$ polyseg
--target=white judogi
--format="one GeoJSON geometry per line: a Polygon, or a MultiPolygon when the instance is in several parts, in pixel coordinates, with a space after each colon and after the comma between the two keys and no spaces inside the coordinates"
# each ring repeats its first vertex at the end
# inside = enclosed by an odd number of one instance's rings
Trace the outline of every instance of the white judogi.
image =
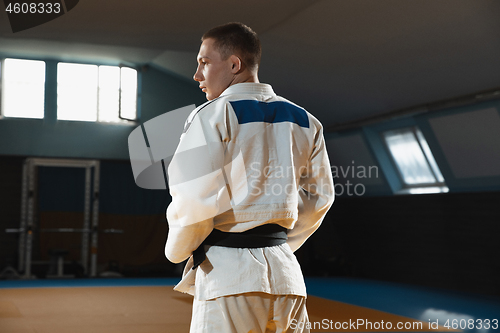
{"type": "MultiPolygon", "coordinates": [[[[189,116],[175,155],[168,169],[170,190],[172,201],[167,210],[169,233],[165,249],[166,258],[174,262],[181,262],[190,256],[214,228],[228,232],[242,232],[267,223],[276,223],[288,229],[288,242],[282,245],[255,249],[206,246],[206,259],[197,269],[192,270],[192,257],[187,263],[182,280],[174,289],[195,296],[192,331],[201,326],[197,322],[205,317],[199,311],[213,312],[208,304],[224,302],[232,295],[240,300],[231,304],[241,304],[241,294],[252,293],[252,300],[260,294],[283,295],[268,304],[285,300],[304,307],[306,290],[299,264],[293,254],[319,226],[334,200],[334,188],[321,125],[317,119],[303,109],[275,94],[270,85],[258,83],[241,83],[229,87],[218,98],[199,107],[189,116]]],[[[303,320],[307,320],[305,309],[294,311],[303,320]]],[[[238,332],[236,325],[230,332],[238,332]]],[[[233,316],[227,312],[221,316],[233,316]]],[[[284,310],[294,306],[283,306],[284,310]]]]}

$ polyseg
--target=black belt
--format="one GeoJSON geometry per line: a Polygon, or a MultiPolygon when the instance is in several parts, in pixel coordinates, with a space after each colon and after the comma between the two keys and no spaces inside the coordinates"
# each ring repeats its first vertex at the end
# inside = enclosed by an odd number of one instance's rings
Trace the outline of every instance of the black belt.
{"type": "Polygon", "coordinates": [[[220,246],[234,248],[260,248],[274,246],[282,244],[287,241],[287,229],[277,224],[266,224],[240,233],[224,232],[214,229],[198,248],[193,253],[193,260],[194,264],[193,269],[199,266],[206,258],[204,247],[204,245],[220,246]]]}

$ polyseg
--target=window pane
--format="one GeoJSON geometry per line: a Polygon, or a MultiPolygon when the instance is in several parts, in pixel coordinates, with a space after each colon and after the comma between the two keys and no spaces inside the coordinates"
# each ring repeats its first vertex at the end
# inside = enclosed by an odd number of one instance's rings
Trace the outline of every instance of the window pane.
{"type": "Polygon", "coordinates": [[[57,79],[58,83],[57,89],[58,95],[57,109],[58,119],[65,120],[97,121],[97,100],[98,78],[98,67],[95,65],[71,64],[67,63],[59,63],[57,79]]]}
{"type": "Polygon", "coordinates": [[[8,58],[4,60],[2,78],[2,114],[7,117],[38,118],[40,119],[44,117],[45,71],[45,62],[41,61],[13,59],[8,58]]]}
{"type": "Polygon", "coordinates": [[[119,101],[120,79],[120,68],[115,66],[99,66],[99,113],[98,117],[99,121],[119,121],[119,101]]]}
{"type": "Polygon", "coordinates": [[[411,129],[403,130],[385,132],[384,136],[391,153],[401,173],[403,180],[407,185],[422,184],[435,183],[436,179],[431,171],[423,152],[419,145],[415,136],[411,129]]]}
{"type": "Polygon", "coordinates": [[[439,182],[443,183],[444,182],[444,178],[441,173],[433,156],[427,142],[425,138],[419,129],[417,129],[416,132],[419,141],[425,154],[430,165],[438,181],[439,182]]]}
{"type": "Polygon", "coordinates": [[[121,97],[121,117],[128,119],[136,119],[137,117],[136,105],[137,101],[137,71],[134,69],[126,67],[121,67],[121,88],[122,92],[121,97]]]}

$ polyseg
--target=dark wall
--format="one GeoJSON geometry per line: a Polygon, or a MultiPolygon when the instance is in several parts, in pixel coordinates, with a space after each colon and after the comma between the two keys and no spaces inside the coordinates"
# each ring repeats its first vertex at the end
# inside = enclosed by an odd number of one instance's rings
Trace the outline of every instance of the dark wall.
{"type": "MultiPolygon", "coordinates": [[[[151,274],[158,271],[164,274],[173,274],[175,267],[162,255],[167,233],[167,223],[165,217],[165,208],[171,200],[167,190],[143,190],[135,184],[129,161],[113,160],[101,160],[100,165],[99,220],[98,271],[107,270],[110,262],[115,262],[122,271],[128,271],[134,274],[139,271],[151,274]],[[123,230],[124,234],[111,234],[101,233],[106,229],[116,229],[123,230]]],[[[69,251],[65,261],[80,261],[81,233],[43,233],[38,229],[65,228],[81,229],[83,225],[84,193],[85,174],[83,168],[49,167],[36,168],[35,223],[34,241],[32,255],[35,261],[49,261],[48,250],[52,248],[62,248],[69,251]]],[[[19,228],[21,205],[22,166],[25,157],[13,156],[0,156],[0,272],[5,266],[10,265],[17,269],[19,235],[5,232],[5,228],[19,228]]],[[[48,268],[35,265],[31,269],[39,277],[43,277],[48,268]]]]}
{"type": "Polygon", "coordinates": [[[324,223],[299,254],[306,275],[339,275],[414,284],[431,287],[446,288],[469,292],[500,296],[500,243],[498,238],[500,234],[500,192],[486,192],[482,193],[467,193],[373,197],[337,198],[324,223]]]}
{"type": "Polygon", "coordinates": [[[18,239],[17,234],[7,234],[4,229],[11,228],[19,228],[21,204],[21,191],[22,167],[23,157],[6,157],[0,156],[0,271],[8,264],[12,265],[17,262],[17,253],[18,239]]]}
{"type": "MultiPolygon", "coordinates": [[[[347,276],[396,282],[500,296],[500,243],[497,238],[500,233],[500,192],[486,192],[374,197],[338,197],[321,227],[297,253],[305,275],[314,276],[347,276]]],[[[163,256],[163,247],[167,231],[164,210],[170,199],[166,191],[141,190],[134,184],[129,161],[101,161],[100,227],[126,230],[124,235],[106,234],[100,238],[99,263],[104,269],[109,261],[117,261],[124,273],[149,277],[155,270],[172,275],[175,269],[163,256]]],[[[38,182],[43,199],[37,205],[40,215],[40,222],[49,227],[59,227],[73,215],[78,216],[81,195],[64,195],[68,188],[74,188],[78,192],[83,191],[83,175],[72,169],[41,168],[38,182]],[[54,184],[50,188],[44,184],[54,184]]],[[[19,225],[21,198],[21,170],[23,157],[0,156],[0,270],[10,261],[17,262],[17,235],[4,233],[4,228],[15,228],[19,225]]],[[[37,244],[38,258],[43,259],[49,245],[46,239],[37,244]]]]}

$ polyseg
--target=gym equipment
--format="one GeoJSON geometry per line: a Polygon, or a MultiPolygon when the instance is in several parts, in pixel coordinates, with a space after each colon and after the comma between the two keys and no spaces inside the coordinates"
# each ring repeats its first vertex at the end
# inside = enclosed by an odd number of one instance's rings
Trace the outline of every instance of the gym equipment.
{"type": "Polygon", "coordinates": [[[43,232],[82,232],[81,253],[81,263],[86,274],[89,269],[88,257],[90,240],[90,277],[96,276],[97,256],[98,232],[99,186],[100,164],[98,160],[84,160],[62,159],[38,158],[27,158],[23,164],[21,214],[20,229],[7,229],[6,232],[16,232],[20,234],[19,241],[19,251],[18,270],[22,272],[24,267],[24,278],[31,278],[32,251],[33,241],[33,233],[36,229],[34,217],[34,202],[36,194],[35,179],[35,169],[40,166],[49,167],[68,167],[85,168],[85,197],[83,229],[66,228],[39,230],[43,232]],[[91,196],[91,183],[93,186],[93,193],[91,196]],[[94,169],[93,178],[92,175],[92,167],[94,169]]]}
{"type": "MultiPolygon", "coordinates": [[[[49,253],[51,257],[50,263],[53,265],[54,259],[55,256],[57,259],[57,275],[52,275],[46,277],[50,278],[60,278],[62,277],[67,278],[75,276],[65,275],[64,276],[62,268],[64,264],[63,256],[67,254],[64,249],[54,249],[52,250],[58,250],[61,252],[53,252],[51,254],[49,249],[49,253]]],[[[63,228],[48,228],[38,229],[34,228],[30,230],[34,233],[38,232],[42,233],[48,232],[69,233],[88,233],[90,234],[94,232],[92,229],[63,228]]],[[[0,278],[6,276],[12,276],[15,278],[30,278],[27,275],[21,276],[19,274],[13,267],[9,266],[0,273],[0,278]]],[[[97,232],[111,234],[121,234],[125,232],[120,229],[112,229],[97,230],[97,232]]],[[[4,230],[7,233],[17,233],[21,234],[25,232],[25,229],[21,228],[8,228],[4,230]]],[[[20,267],[19,271],[23,271],[20,267]]],[[[97,251],[96,254],[97,257],[97,251]]]]}
{"type": "Polygon", "coordinates": [[[46,278],[74,278],[74,275],[66,275],[63,273],[64,269],[64,256],[70,252],[63,249],[50,249],[49,252],[51,264],[50,263],[49,272],[51,274],[47,274],[46,278]]]}

